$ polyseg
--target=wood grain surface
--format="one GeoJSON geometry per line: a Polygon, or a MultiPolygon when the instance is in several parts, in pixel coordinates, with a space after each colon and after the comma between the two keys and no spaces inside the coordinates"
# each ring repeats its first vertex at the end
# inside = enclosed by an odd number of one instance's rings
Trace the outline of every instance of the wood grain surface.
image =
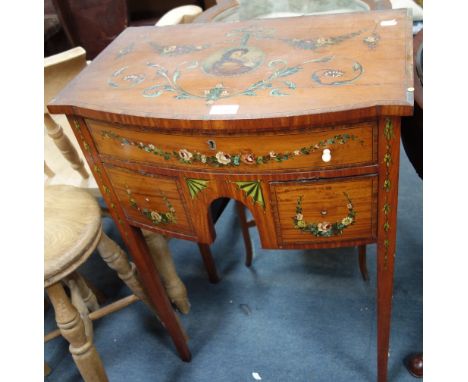
{"type": "Polygon", "coordinates": [[[257,134],[254,140],[251,135],[201,135],[157,133],[148,129],[140,129],[130,126],[118,126],[107,123],[87,120],[89,128],[100,153],[112,157],[130,161],[146,162],[162,167],[218,172],[220,171],[254,173],[275,172],[291,169],[298,170],[326,169],[371,164],[377,162],[377,130],[375,121],[333,127],[329,126],[295,133],[257,134]],[[223,165],[215,156],[220,152],[230,155],[231,159],[227,165],[223,165]],[[331,151],[331,161],[323,162],[322,156],[324,148],[331,151]],[[193,156],[196,152],[205,156],[205,163],[193,156]],[[187,161],[183,160],[181,149],[191,156],[187,161]],[[168,153],[169,157],[165,158],[158,150],[168,153]],[[237,163],[233,163],[236,155],[240,157],[237,163]],[[285,153],[289,153],[288,159],[284,159],[285,153]],[[259,157],[263,158],[261,163],[257,161],[259,157]],[[246,161],[249,154],[251,162],[246,161]]]}
{"type": "Polygon", "coordinates": [[[283,248],[289,244],[300,244],[314,242],[322,243],[339,241],[343,240],[364,239],[373,240],[376,236],[376,206],[373,201],[377,194],[377,180],[375,176],[366,176],[366,177],[347,179],[333,179],[325,181],[303,181],[279,182],[270,184],[273,190],[276,207],[275,221],[279,240],[283,248]],[[308,232],[304,232],[295,228],[293,219],[296,214],[297,199],[302,195],[302,213],[305,220],[312,223],[329,222],[327,223],[341,222],[348,214],[348,201],[344,193],[348,195],[356,215],[354,222],[345,229],[342,234],[328,237],[317,237],[308,232]]]}
{"type": "Polygon", "coordinates": [[[171,232],[191,235],[193,231],[184,203],[181,191],[182,187],[177,178],[172,178],[143,173],[138,174],[124,169],[108,166],[106,170],[121,205],[128,219],[132,221],[171,232]],[[174,207],[173,220],[169,222],[159,221],[160,216],[162,220],[162,214],[169,212],[170,206],[174,207]],[[156,212],[158,215],[151,216],[151,212],[156,212]],[[145,209],[149,211],[149,215],[144,213],[145,209]],[[167,202],[163,199],[167,197],[167,202]]]}
{"type": "Polygon", "coordinates": [[[44,192],[44,276],[47,286],[65,276],[61,272],[70,273],[86,260],[96,247],[101,235],[101,212],[96,200],[84,190],[69,186],[46,186],[44,192]]]}
{"type": "Polygon", "coordinates": [[[405,9],[360,13],[248,21],[234,24],[191,24],[162,27],[146,27],[128,28],[48,105],[52,113],[76,114],[87,117],[130,124],[153,126],[163,129],[235,129],[239,130],[262,129],[288,125],[289,127],[319,124],[332,120],[372,117],[380,115],[408,115],[412,112],[413,93],[407,89],[413,87],[412,68],[411,18],[405,9]],[[258,119],[264,120],[261,125],[253,123],[258,119]]]}

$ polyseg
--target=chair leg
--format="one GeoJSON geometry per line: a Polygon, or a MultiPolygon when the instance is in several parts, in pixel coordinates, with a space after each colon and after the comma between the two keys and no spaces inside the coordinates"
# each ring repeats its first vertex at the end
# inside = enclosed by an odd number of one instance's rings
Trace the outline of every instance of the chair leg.
{"type": "Polygon", "coordinates": [[[49,177],[54,177],[55,175],[54,171],[49,167],[45,161],[44,162],[44,173],[49,177]]]}
{"type": "Polygon", "coordinates": [[[369,279],[367,267],[366,249],[366,245],[360,245],[362,246],[358,246],[359,260],[359,266],[362,277],[364,281],[368,281],[369,279]]]}
{"type": "Polygon", "coordinates": [[[246,253],[245,266],[250,267],[252,263],[253,253],[251,238],[250,237],[248,224],[244,205],[237,201],[235,203],[241,227],[243,237],[245,246],[246,253]]]}
{"type": "Polygon", "coordinates": [[[55,144],[62,154],[70,163],[71,167],[75,170],[81,175],[83,179],[88,179],[89,175],[80,156],[68,137],[64,133],[62,127],[55,122],[49,114],[44,114],[44,123],[46,127],[47,133],[53,140],[55,144]]]}
{"type": "Polygon", "coordinates": [[[117,272],[119,278],[128,286],[131,291],[154,311],[138,278],[136,268],[134,264],[128,260],[127,256],[123,250],[111,239],[103,232],[97,247],[101,257],[111,269],[117,272]]]}
{"type": "MultiPolygon", "coordinates": [[[[107,298],[102,291],[97,288],[88,278],[81,274],[78,275],[83,279],[83,280],[87,286],[95,296],[97,301],[98,306],[103,305],[106,301],[107,298]]],[[[91,311],[95,311],[94,310],[90,308],[91,311]]]]}
{"type": "Polygon", "coordinates": [[[83,292],[85,296],[90,292],[86,285],[84,287],[81,283],[80,278],[77,272],[73,272],[73,273],[67,276],[63,281],[68,287],[70,291],[70,296],[72,305],[74,306],[79,313],[84,325],[86,336],[91,342],[93,338],[93,328],[91,320],[89,317],[89,309],[86,303],[83,298],[83,292]]]}
{"type": "Polygon", "coordinates": [[[205,269],[208,275],[209,281],[212,283],[218,283],[220,279],[217,273],[216,266],[213,259],[209,245],[200,243],[198,243],[198,245],[205,267],[205,269]]]}
{"type": "Polygon", "coordinates": [[[101,360],[91,339],[86,336],[84,324],[77,309],[70,302],[61,283],[56,283],[46,288],[47,293],[54,308],[56,321],[62,335],[70,344],[69,350],[85,382],[107,382],[108,379],[101,360]]]}
{"type": "Polygon", "coordinates": [[[171,301],[181,313],[188,314],[190,310],[190,303],[188,299],[186,287],[178,275],[167,243],[167,239],[163,236],[159,234],[145,230],[141,230],[144,236],[154,263],[161,276],[164,286],[171,301]]]}
{"type": "Polygon", "coordinates": [[[97,297],[94,292],[90,287],[87,282],[82,275],[75,271],[70,275],[68,277],[69,280],[73,280],[83,301],[89,311],[94,311],[100,308],[97,297]]]}

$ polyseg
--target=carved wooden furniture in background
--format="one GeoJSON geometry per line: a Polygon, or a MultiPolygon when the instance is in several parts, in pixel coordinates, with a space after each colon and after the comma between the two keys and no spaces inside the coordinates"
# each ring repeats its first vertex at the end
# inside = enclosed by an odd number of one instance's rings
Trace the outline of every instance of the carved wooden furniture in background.
{"type": "MultiPolygon", "coordinates": [[[[46,289],[55,311],[57,323],[61,334],[70,344],[70,351],[81,374],[85,381],[107,381],[103,365],[92,341],[92,327],[88,312],[100,309],[96,298],[76,270],[96,249],[107,264],[114,269],[134,294],[133,302],[139,299],[148,304],[148,301],[139,281],[134,264],[128,261],[122,249],[101,230],[101,214],[99,206],[94,198],[84,190],[69,186],[49,186],[45,188],[44,213],[45,218],[44,241],[44,277],[46,289]],[[70,287],[72,302],[71,304],[62,286],[63,281],[70,287]]],[[[126,300],[114,303],[119,308],[126,307],[126,300]]],[[[55,335],[49,335],[46,340],[53,339],[55,335]]]]}
{"type": "MultiPolygon", "coordinates": [[[[67,84],[83,69],[86,67],[86,53],[80,46],[64,52],[44,59],[44,123],[49,137],[52,138],[61,155],[68,160],[69,163],[54,171],[62,171],[64,166],[67,170],[70,166],[82,176],[77,180],[73,182],[77,183],[89,178],[89,173],[85,167],[84,163],[75,147],[63,130],[62,126],[58,123],[50,116],[46,107],[47,103],[67,84]]],[[[65,180],[70,184],[70,176],[65,180]]],[[[97,188],[96,184],[94,183],[95,188],[97,188]]]]}
{"type": "Polygon", "coordinates": [[[412,114],[413,100],[411,17],[406,11],[381,11],[363,13],[276,19],[226,24],[193,24],[160,28],[128,28],[48,106],[50,111],[67,115],[114,218],[139,270],[150,300],[156,307],[182,358],[189,361],[190,354],[183,332],[165,296],[158,275],[154,271],[140,228],[206,244],[213,242],[215,233],[208,211],[212,202],[221,197],[233,198],[248,207],[256,221],[262,248],[321,248],[377,244],[378,380],[386,381],[395,247],[400,127],[400,116],[412,114]]]}
{"type": "Polygon", "coordinates": [[[173,9],[164,14],[155,24],[157,26],[163,26],[181,24],[185,24],[189,23],[203,11],[201,7],[194,5],[185,5],[173,9]]]}
{"type": "Polygon", "coordinates": [[[52,0],[57,15],[71,46],[81,46],[86,50],[88,59],[92,60],[128,26],[145,25],[152,25],[167,12],[176,7],[190,4],[204,7],[203,1],[191,0],[170,0],[166,1],[150,0],[87,0],[86,2],[69,0],[52,0]]]}
{"type": "Polygon", "coordinates": [[[64,0],[52,0],[54,6],[62,26],[72,46],[80,46],[84,47],[90,60],[92,59],[110,43],[120,33],[127,27],[128,23],[127,5],[126,0],[90,0],[85,3],[80,1],[64,0]]]}

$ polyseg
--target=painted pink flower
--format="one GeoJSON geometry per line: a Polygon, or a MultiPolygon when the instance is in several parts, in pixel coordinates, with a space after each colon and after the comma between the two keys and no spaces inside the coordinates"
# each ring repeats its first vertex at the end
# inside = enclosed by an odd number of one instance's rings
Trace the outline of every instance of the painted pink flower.
{"type": "Polygon", "coordinates": [[[241,157],[242,162],[244,162],[246,164],[254,164],[256,163],[254,154],[250,153],[246,154],[242,154],[241,157]]]}
{"type": "Polygon", "coordinates": [[[193,154],[187,150],[185,149],[180,149],[178,153],[181,159],[185,161],[190,161],[193,156],[193,154]]]}
{"type": "Polygon", "coordinates": [[[300,221],[303,220],[303,214],[299,213],[297,213],[296,216],[296,220],[300,221]]]}
{"type": "Polygon", "coordinates": [[[331,223],[327,222],[320,222],[322,223],[318,223],[318,230],[322,232],[326,232],[330,231],[331,227],[332,227],[331,223]]]}
{"type": "Polygon", "coordinates": [[[269,154],[270,157],[273,158],[277,157],[277,153],[273,151],[270,151],[269,154]]]}

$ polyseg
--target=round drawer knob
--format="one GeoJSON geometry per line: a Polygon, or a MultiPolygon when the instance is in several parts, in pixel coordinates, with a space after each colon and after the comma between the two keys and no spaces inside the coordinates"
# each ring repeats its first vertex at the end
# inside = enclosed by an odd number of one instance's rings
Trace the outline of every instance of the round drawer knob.
{"type": "Polygon", "coordinates": [[[323,152],[322,156],[322,160],[325,162],[329,162],[331,159],[331,151],[328,149],[324,149],[323,152]]]}
{"type": "Polygon", "coordinates": [[[328,212],[327,210],[323,210],[320,212],[322,216],[325,216],[329,213],[328,212]]]}

